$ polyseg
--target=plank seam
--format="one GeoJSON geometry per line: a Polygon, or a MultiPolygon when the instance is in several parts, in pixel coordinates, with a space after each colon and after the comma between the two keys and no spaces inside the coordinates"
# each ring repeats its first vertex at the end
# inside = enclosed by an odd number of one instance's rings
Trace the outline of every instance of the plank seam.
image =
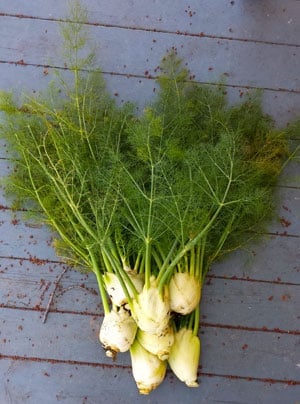
{"type": "Polygon", "coordinates": [[[300,286],[300,283],[282,281],[281,279],[274,280],[270,280],[258,279],[247,277],[239,277],[235,275],[231,276],[225,276],[212,274],[208,274],[206,277],[209,279],[220,279],[234,281],[240,281],[258,283],[263,283],[276,285],[289,286],[300,286]]]}
{"type": "MultiPolygon", "coordinates": [[[[71,360],[55,359],[35,357],[30,357],[15,355],[8,355],[0,354],[0,359],[18,361],[36,362],[40,363],[61,364],[65,364],[73,366],[88,366],[97,368],[101,367],[102,368],[118,369],[131,370],[132,368],[130,365],[112,364],[92,362],[71,360]]],[[[260,382],[274,384],[284,384],[292,386],[296,385],[300,385],[300,381],[292,379],[277,379],[273,378],[257,377],[237,375],[222,374],[209,372],[205,372],[199,369],[198,376],[201,377],[215,377],[224,378],[232,380],[259,381],[260,382]]],[[[167,371],[170,373],[170,370],[167,371]]]]}
{"type": "Polygon", "coordinates": [[[275,333],[293,335],[300,335],[300,330],[284,330],[277,327],[275,328],[269,328],[265,326],[261,327],[253,327],[237,325],[232,325],[215,323],[201,322],[201,329],[202,327],[211,328],[215,328],[228,329],[245,331],[254,332],[258,332],[275,333]]]}
{"type": "MultiPolygon", "coordinates": [[[[241,42],[258,44],[293,47],[299,48],[300,44],[296,43],[284,42],[280,42],[264,40],[245,38],[228,36],[224,35],[219,35],[207,34],[204,32],[193,33],[188,31],[159,29],[157,28],[148,28],[140,26],[136,26],[116,24],[107,23],[87,22],[82,22],[83,25],[100,27],[107,28],[115,28],[125,30],[129,30],[154,33],[175,35],[193,37],[203,38],[241,42]]],[[[63,23],[74,23],[76,22],[69,19],[64,19],[32,16],[23,14],[16,14],[6,13],[0,12],[0,17],[4,17],[22,19],[27,19],[63,23]]]]}
{"type": "MultiPolygon", "coordinates": [[[[231,84],[226,84],[226,83],[222,86],[229,88],[233,88],[251,90],[260,90],[274,92],[280,92],[287,93],[300,94],[300,89],[293,89],[285,88],[277,87],[279,88],[265,87],[260,87],[251,85],[231,84]]],[[[0,60],[0,64],[7,64],[19,66],[27,66],[47,69],[66,70],[70,70],[69,68],[61,66],[56,66],[48,64],[30,63],[25,62],[24,59],[21,59],[16,61],[0,60]]],[[[155,80],[159,77],[151,74],[145,75],[129,73],[124,73],[108,71],[101,71],[102,75],[116,76],[121,77],[142,79],[155,80]]],[[[215,82],[195,81],[191,80],[192,83],[196,83],[204,85],[210,85],[219,86],[221,82],[215,82]]]]}

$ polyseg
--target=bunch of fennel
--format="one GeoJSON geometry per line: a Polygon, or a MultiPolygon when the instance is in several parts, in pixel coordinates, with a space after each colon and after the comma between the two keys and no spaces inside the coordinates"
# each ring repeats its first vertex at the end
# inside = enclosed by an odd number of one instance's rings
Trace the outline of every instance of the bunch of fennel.
{"type": "Polygon", "coordinates": [[[91,69],[92,57],[79,58],[85,47],[85,34],[81,23],[86,17],[84,10],[76,6],[71,17],[72,22],[63,28],[68,67],[73,79],[60,75],[45,93],[16,102],[11,94],[1,93],[0,106],[5,115],[0,131],[18,157],[14,160],[15,168],[7,180],[7,191],[16,197],[15,208],[20,203],[35,202],[37,209],[31,211],[35,218],[48,224],[57,234],[55,245],[57,252],[69,264],[82,271],[93,271],[96,277],[105,315],[98,335],[107,355],[114,358],[118,352],[130,352],[134,378],[141,394],[147,394],[160,385],[165,376],[168,364],[181,381],[192,387],[197,386],[197,372],[200,356],[199,324],[201,291],[207,273],[213,262],[247,242],[273,213],[273,186],[280,172],[287,149],[287,133],[274,129],[272,121],[262,113],[259,98],[255,97],[237,106],[229,107],[222,87],[201,86],[189,80],[189,75],[173,51],[162,60],[158,82],[160,89],[156,100],[137,116],[133,105],[117,106],[106,90],[100,70],[91,69]]]}

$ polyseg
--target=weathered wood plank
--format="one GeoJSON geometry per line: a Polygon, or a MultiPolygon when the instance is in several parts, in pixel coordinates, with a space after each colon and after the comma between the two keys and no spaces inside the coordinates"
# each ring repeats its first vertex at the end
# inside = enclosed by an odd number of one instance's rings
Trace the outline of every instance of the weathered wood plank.
{"type": "Polygon", "coordinates": [[[261,280],[291,282],[295,282],[299,283],[299,278],[300,248],[299,237],[278,236],[266,236],[259,242],[249,244],[248,246],[232,253],[219,262],[213,265],[211,273],[212,275],[229,277],[246,278],[261,280]]]}
{"type": "MultiPolygon", "coordinates": [[[[300,322],[297,308],[300,306],[299,291],[300,285],[278,284],[274,283],[247,281],[232,279],[209,279],[203,287],[201,306],[202,319],[205,324],[215,324],[219,326],[238,327],[258,329],[276,330],[280,332],[300,332],[300,322]]],[[[37,265],[29,261],[2,259],[0,263],[0,307],[34,309],[44,311],[54,290],[55,292],[50,311],[86,313],[97,315],[103,315],[96,281],[93,274],[82,274],[69,269],[62,278],[57,287],[55,283],[62,271],[63,265],[48,263],[37,265]]]]}
{"type": "MultiPolygon", "coordinates": [[[[295,154],[291,154],[290,160],[287,164],[285,168],[284,168],[280,179],[279,180],[279,184],[285,186],[291,186],[296,188],[300,188],[300,140],[296,140],[291,142],[291,146],[290,152],[295,154]]],[[[295,136],[299,136],[300,139],[300,133],[296,134],[295,132],[295,136]]]]}
{"type": "MultiPolygon", "coordinates": [[[[179,32],[191,34],[198,34],[202,32],[206,35],[226,37],[245,40],[278,42],[287,44],[294,43],[299,44],[296,16],[300,14],[300,7],[297,1],[289,0],[285,1],[284,6],[280,0],[266,1],[258,3],[246,3],[241,0],[229,2],[214,0],[194,1],[182,1],[176,4],[171,0],[160,1],[152,0],[143,3],[137,0],[82,0],[81,4],[87,8],[90,23],[116,25],[150,30],[179,32]]],[[[21,17],[25,15],[37,18],[54,19],[60,19],[68,16],[68,1],[62,0],[58,3],[54,0],[48,0],[46,8],[43,0],[35,0],[34,5],[16,0],[13,0],[0,5],[0,13],[16,14],[21,17]]]]}
{"type": "Polygon", "coordinates": [[[249,377],[254,376],[262,378],[266,377],[275,379],[288,378],[297,379],[299,370],[297,368],[297,360],[295,356],[299,342],[299,336],[283,335],[278,335],[274,333],[256,332],[214,328],[206,328],[201,331],[202,353],[202,371],[217,374],[237,374],[244,377],[249,377]],[[280,370],[276,367],[283,367],[280,370]],[[285,365],[282,366],[283,361],[285,365]]]}
{"type": "MultiPolygon", "coordinates": [[[[279,208],[276,213],[277,217],[269,227],[268,225],[268,231],[272,233],[278,233],[283,234],[296,235],[300,236],[300,182],[299,184],[299,188],[279,187],[276,190],[275,198],[276,198],[279,208]]],[[[298,163],[298,172],[300,172],[300,166],[298,163]]]]}
{"type": "Polygon", "coordinates": [[[33,309],[45,311],[52,294],[53,298],[50,309],[54,310],[80,312],[85,312],[97,314],[102,313],[102,308],[98,291],[97,283],[93,274],[85,274],[69,269],[65,272],[57,285],[57,281],[66,267],[62,264],[47,262],[37,264],[28,260],[2,259],[0,261],[0,306],[33,309]]]}
{"type": "Polygon", "coordinates": [[[300,392],[300,386],[281,383],[264,382],[253,380],[234,379],[200,374],[200,387],[196,389],[189,389],[175,379],[172,374],[168,373],[163,384],[148,397],[138,396],[136,387],[131,375],[131,370],[127,368],[106,367],[72,364],[41,362],[11,359],[1,359],[0,364],[0,371],[3,376],[0,382],[0,400],[4,403],[52,404],[61,401],[67,404],[93,404],[103,402],[117,402],[121,404],[135,403],[162,404],[162,396],[170,402],[174,400],[180,403],[194,404],[232,403],[278,404],[287,403],[296,403],[300,392]],[[255,401],[253,401],[253,392],[255,392],[255,401]]]}
{"type": "MultiPolygon", "coordinates": [[[[99,62],[103,71],[127,75],[149,76],[155,75],[156,69],[167,50],[173,47],[178,49],[179,56],[188,62],[188,66],[197,81],[212,82],[219,81],[220,76],[226,74],[228,84],[254,87],[291,90],[299,89],[300,85],[298,73],[298,67],[300,63],[300,54],[297,47],[276,45],[263,43],[239,42],[223,39],[217,40],[213,38],[181,36],[173,34],[131,30],[126,30],[126,38],[122,28],[112,28],[97,26],[90,26],[91,38],[97,38],[97,43],[100,43],[99,62]],[[285,69],[286,60],[290,61],[289,70],[285,69]],[[255,70],[248,67],[255,65],[255,70]]],[[[19,62],[33,64],[52,64],[63,67],[65,61],[58,55],[57,44],[62,43],[58,31],[58,24],[54,22],[34,19],[26,20],[2,16],[0,30],[1,61],[19,62]]]]}
{"type": "MultiPolygon", "coordinates": [[[[99,324],[101,320],[96,316],[77,315],[70,313],[51,313],[46,324],[42,324],[40,312],[0,308],[1,336],[2,344],[1,355],[33,357],[51,360],[75,361],[93,363],[111,364],[111,359],[106,357],[98,341],[99,324]]],[[[283,334],[260,332],[254,332],[236,329],[222,329],[215,327],[203,327],[201,334],[202,360],[201,358],[202,372],[223,375],[238,375],[246,378],[251,377],[293,380],[297,379],[297,359],[295,355],[299,341],[299,336],[283,334]],[[284,360],[284,367],[281,365],[284,360]]],[[[118,355],[117,364],[123,366],[130,366],[130,359],[128,353],[118,355]]]]}
{"type": "Polygon", "coordinates": [[[45,226],[28,221],[23,220],[21,212],[15,212],[13,213],[8,210],[4,209],[0,211],[0,227],[1,231],[0,242],[0,256],[12,256],[12,257],[33,259],[37,258],[47,260],[58,261],[58,259],[53,248],[51,248],[53,233],[50,232],[45,226]]]}
{"type": "MultiPolygon", "coordinates": [[[[42,321],[43,316],[41,312],[24,310],[0,308],[1,340],[1,353],[4,355],[22,355],[30,357],[34,357],[61,360],[72,360],[95,363],[111,363],[106,358],[98,339],[99,326],[102,319],[94,316],[88,316],[65,313],[51,313],[45,324],[42,321]]],[[[120,357],[120,365],[125,359],[125,355],[120,357]]]]}
{"type": "Polygon", "coordinates": [[[238,327],[244,327],[284,331],[297,331],[300,335],[300,320],[299,316],[300,298],[299,294],[300,290],[300,285],[287,285],[270,283],[219,279],[210,279],[203,288],[203,294],[201,304],[201,311],[204,323],[238,327]]]}

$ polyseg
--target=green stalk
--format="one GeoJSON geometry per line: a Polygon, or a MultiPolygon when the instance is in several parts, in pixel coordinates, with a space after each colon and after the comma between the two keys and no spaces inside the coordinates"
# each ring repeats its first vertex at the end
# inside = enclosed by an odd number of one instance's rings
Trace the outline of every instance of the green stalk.
{"type": "Polygon", "coordinates": [[[196,260],[195,253],[195,245],[190,251],[190,261],[188,273],[189,271],[190,275],[195,276],[196,272],[195,264],[196,260]]]}
{"type": "Polygon", "coordinates": [[[134,272],[138,273],[140,271],[138,271],[140,267],[142,255],[141,249],[138,253],[134,263],[134,269],[133,267],[134,272]]]}
{"type": "Polygon", "coordinates": [[[196,257],[195,261],[197,262],[195,264],[196,268],[195,275],[200,281],[201,279],[202,268],[203,262],[203,258],[205,242],[206,237],[205,236],[201,243],[200,241],[196,246],[196,257]]]}
{"type": "Polygon", "coordinates": [[[156,250],[157,249],[152,248],[152,255],[154,259],[155,263],[158,268],[161,268],[162,264],[161,258],[156,250]]]}
{"type": "Polygon", "coordinates": [[[203,275],[204,259],[206,242],[207,234],[203,237],[203,238],[199,244],[199,249],[198,254],[199,254],[198,258],[197,275],[198,279],[203,283],[203,275]]]}
{"type": "Polygon", "coordinates": [[[200,307],[198,304],[198,306],[194,311],[194,319],[193,334],[196,335],[198,334],[200,321],[200,307]]]}
{"type": "Polygon", "coordinates": [[[162,276],[163,276],[173,254],[175,249],[178,244],[177,240],[175,240],[166,258],[165,258],[163,263],[161,267],[160,268],[159,273],[157,277],[158,284],[159,283],[160,283],[162,276]]]}
{"type": "Polygon", "coordinates": [[[193,329],[194,325],[195,311],[194,311],[187,316],[188,320],[188,323],[187,328],[192,329],[193,329]]]}
{"type": "Polygon", "coordinates": [[[102,302],[105,315],[109,313],[110,311],[110,307],[108,301],[104,283],[97,261],[94,254],[91,249],[89,249],[89,253],[91,258],[93,267],[93,271],[96,276],[96,277],[98,284],[99,289],[102,302]]]}
{"type": "MultiPolygon", "coordinates": [[[[154,188],[154,167],[152,163],[151,164],[151,184],[149,202],[148,215],[147,230],[147,234],[145,238],[145,248],[146,246],[145,255],[145,286],[147,290],[150,286],[151,268],[152,246],[151,232],[152,220],[153,210],[154,188]]],[[[149,150],[150,158],[151,160],[151,153],[149,150]]]]}
{"type": "Polygon", "coordinates": [[[145,273],[145,254],[142,253],[141,260],[140,258],[140,263],[138,273],[143,274],[145,273]]]}
{"type": "Polygon", "coordinates": [[[145,287],[148,289],[150,286],[151,268],[151,256],[152,258],[151,249],[151,241],[147,236],[145,239],[146,248],[145,253],[145,287]]]}
{"type": "Polygon", "coordinates": [[[114,273],[114,270],[112,265],[109,259],[108,258],[106,252],[105,254],[103,249],[101,249],[101,254],[103,261],[105,269],[105,271],[110,273],[114,273]]]}

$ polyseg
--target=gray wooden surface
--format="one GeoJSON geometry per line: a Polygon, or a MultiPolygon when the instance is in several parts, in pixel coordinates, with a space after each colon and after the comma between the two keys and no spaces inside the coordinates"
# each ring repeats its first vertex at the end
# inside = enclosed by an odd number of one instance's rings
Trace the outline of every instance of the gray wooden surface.
{"type": "MultiPolygon", "coordinates": [[[[276,191],[278,199],[276,218],[261,241],[233,254],[213,267],[203,291],[201,336],[202,350],[198,389],[188,389],[169,372],[163,384],[148,397],[139,397],[131,374],[129,355],[123,353],[114,364],[106,358],[98,342],[98,332],[102,314],[95,279],[90,275],[84,275],[67,268],[56,290],[47,320],[44,324],[43,317],[58,278],[65,268],[56,256],[51,246],[51,232],[45,227],[35,226],[23,216],[21,211],[12,212],[11,204],[0,187],[0,404],[43,403],[91,404],[106,403],[187,403],[300,404],[299,276],[300,268],[300,169],[299,156],[286,167],[276,191]]],[[[216,83],[222,74],[226,76],[228,96],[232,102],[238,102],[250,88],[264,88],[264,110],[274,117],[278,126],[284,126],[300,113],[300,1],[292,0],[231,1],[227,0],[81,0],[89,13],[90,33],[99,46],[99,60],[110,90],[119,99],[136,101],[141,108],[154,96],[154,81],[155,69],[166,50],[175,46],[199,82],[216,83]]],[[[58,51],[60,42],[58,22],[67,17],[67,0],[0,0],[0,89],[13,90],[17,95],[24,91],[34,92],[47,86],[52,68],[64,66],[58,51]]],[[[0,175],[4,177],[10,170],[10,157],[3,140],[0,144],[0,175]]],[[[300,132],[294,143],[299,142],[300,132]]]]}

